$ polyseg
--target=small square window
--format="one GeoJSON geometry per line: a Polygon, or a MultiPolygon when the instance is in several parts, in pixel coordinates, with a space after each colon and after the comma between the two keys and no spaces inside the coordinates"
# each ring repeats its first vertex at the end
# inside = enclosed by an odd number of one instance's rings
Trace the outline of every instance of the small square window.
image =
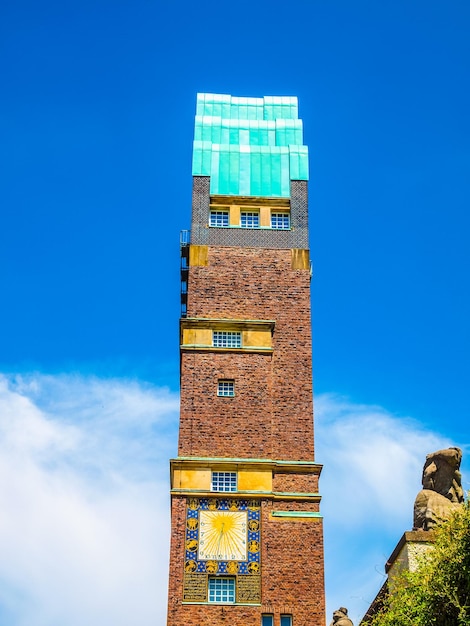
{"type": "Polygon", "coordinates": [[[293,623],[292,619],[292,615],[281,615],[281,626],[292,626],[293,623]]]}
{"type": "Polygon", "coordinates": [[[210,212],[209,225],[212,227],[229,227],[229,211],[218,211],[212,210],[210,212]]]}
{"type": "Polygon", "coordinates": [[[223,331],[213,331],[213,346],[216,347],[241,348],[241,332],[223,331]]]}
{"type": "Polygon", "coordinates": [[[273,626],[274,620],[274,616],[270,614],[263,614],[261,618],[261,626],[273,626]]]}
{"type": "Polygon", "coordinates": [[[243,228],[259,228],[259,212],[241,212],[241,219],[240,226],[243,228]]]}
{"type": "Polygon", "coordinates": [[[237,491],[237,476],[236,472],[212,472],[211,491],[216,492],[233,492],[237,491]]]}
{"type": "Polygon", "coordinates": [[[285,212],[281,213],[277,212],[271,214],[271,229],[290,230],[290,214],[285,212]]]}
{"type": "Polygon", "coordinates": [[[219,380],[218,382],[217,395],[224,397],[233,397],[235,394],[235,385],[234,380],[219,380]]]}
{"type": "Polygon", "coordinates": [[[235,579],[227,577],[210,577],[208,583],[208,601],[212,603],[220,603],[224,604],[231,603],[235,603],[235,579]]]}

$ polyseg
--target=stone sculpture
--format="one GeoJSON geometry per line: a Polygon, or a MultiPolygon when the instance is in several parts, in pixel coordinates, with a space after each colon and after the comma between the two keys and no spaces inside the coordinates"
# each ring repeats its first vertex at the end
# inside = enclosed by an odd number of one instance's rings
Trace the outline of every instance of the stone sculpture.
{"type": "Polygon", "coordinates": [[[423,488],[417,495],[414,506],[414,530],[431,530],[440,522],[448,518],[452,511],[459,507],[464,500],[463,490],[461,484],[461,474],[459,470],[463,451],[456,447],[437,451],[427,455],[423,470],[422,481],[423,488]]]}
{"type": "Polygon", "coordinates": [[[353,622],[349,618],[347,614],[347,609],[341,606],[339,609],[333,612],[333,620],[329,626],[353,626],[353,622]]]}

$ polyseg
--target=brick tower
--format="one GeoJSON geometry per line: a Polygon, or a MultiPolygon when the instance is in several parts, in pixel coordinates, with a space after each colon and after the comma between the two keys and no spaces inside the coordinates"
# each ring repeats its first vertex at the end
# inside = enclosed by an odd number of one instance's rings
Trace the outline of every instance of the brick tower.
{"type": "Polygon", "coordinates": [[[318,479],[322,467],[314,462],[313,410],[307,193],[308,159],[295,97],[236,98],[226,95],[198,94],[193,161],[192,222],[190,236],[182,238],[181,403],[178,457],[171,461],[171,539],[168,626],[325,626],[322,520],[319,511],[318,479]]]}

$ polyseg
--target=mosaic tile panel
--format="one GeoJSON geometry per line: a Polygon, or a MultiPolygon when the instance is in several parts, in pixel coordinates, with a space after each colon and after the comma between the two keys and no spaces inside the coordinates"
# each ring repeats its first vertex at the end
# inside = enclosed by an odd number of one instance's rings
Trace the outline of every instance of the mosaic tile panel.
{"type": "Polygon", "coordinates": [[[260,501],[228,498],[189,498],[187,502],[185,540],[185,555],[183,601],[190,602],[207,602],[208,576],[230,576],[236,579],[236,603],[261,603],[260,575],[261,571],[261,540],[260,501]]]}

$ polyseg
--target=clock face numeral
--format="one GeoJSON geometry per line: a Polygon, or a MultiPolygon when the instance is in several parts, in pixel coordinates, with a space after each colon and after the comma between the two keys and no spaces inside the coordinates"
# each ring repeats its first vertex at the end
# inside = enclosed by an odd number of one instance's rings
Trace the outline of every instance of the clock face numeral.
{"type": "Polygon", "coordinates": [[[247,511],[219,510],[210,509],[212,510],[200,510],[199,550],[198,555],[199,560],[234,561],[247,561],[247,550],[246,546],[247,536],[247,511]]]}

